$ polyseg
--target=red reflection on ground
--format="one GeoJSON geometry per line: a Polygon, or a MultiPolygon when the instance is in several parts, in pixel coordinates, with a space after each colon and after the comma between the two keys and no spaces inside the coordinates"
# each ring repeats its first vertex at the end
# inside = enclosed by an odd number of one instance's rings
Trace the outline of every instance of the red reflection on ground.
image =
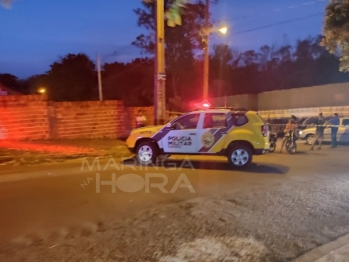
{"type": "Polygon", "coordinates": [[[54,145],[40,144],[32,143],[5,141],[1,141],[0,144],[0,148],[10,149],[15,150],[20,150],[38,152],[61,153],[64,154],[86,154],[95,152],[96,150],[92,148],[63,145],[54,145]]]}

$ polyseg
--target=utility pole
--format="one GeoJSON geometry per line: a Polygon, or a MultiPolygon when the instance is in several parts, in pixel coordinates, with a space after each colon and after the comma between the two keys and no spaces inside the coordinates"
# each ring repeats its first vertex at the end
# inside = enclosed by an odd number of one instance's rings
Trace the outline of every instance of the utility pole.
{"type": "Polygon", "coordinates": [[[163,125],[165,122],[166,98],[165,91],[165,83],[166,79],[165,70],[165,25],[164,0],[155,0],[156,8],[156,21],[157,25],[156,34],[156,40],[155,63],[154,91],[154,117],[156,125],[163,125]]]}
{"type": "Polygon", "coordinates": [[[99,94],[99,100],[101,101],[103,100],[102,87],[101,72],[100,57],[98,53],[97,55],[97,64],[98,74],[98,78],[99,94]]]}
{"type": "Polygon", "coordinates": [[[204,72],[203,77],[204,75],[203,84],[203,99],[206,100],[208,99],[208,95],[209,77],[209,36],[210,32],[209,13],[209,0],[206,0],[205,13],[205,19],[204,38],[204,72]]]}

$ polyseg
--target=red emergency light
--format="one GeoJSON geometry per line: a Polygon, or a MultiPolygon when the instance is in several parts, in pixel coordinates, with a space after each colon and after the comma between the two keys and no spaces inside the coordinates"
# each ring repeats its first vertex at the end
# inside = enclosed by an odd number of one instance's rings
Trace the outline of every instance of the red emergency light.
{"type": "Polygon", "coordinates": [[[194,110],[203,109],[207,109],[211,108],[211,104],[207,101],[200,101],[202,102],[193,103],[192,107],[196,109],[194,110]]]}
{"type": "Polygon", "coordinates": [[[208,108],[212,105],[209,104],[211,103],[206,102],[202,103],[202,105],[204,108],[208,108]]]}

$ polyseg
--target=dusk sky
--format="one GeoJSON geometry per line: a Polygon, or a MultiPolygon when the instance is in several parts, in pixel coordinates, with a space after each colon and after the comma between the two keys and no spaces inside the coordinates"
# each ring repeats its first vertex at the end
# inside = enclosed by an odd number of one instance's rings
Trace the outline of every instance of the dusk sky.
{"type": "MultiPolygon", "coordinates": [[[[0,73],[11,73],[21,78],[43,73],[49,69],[49,65],[60,57],[70,53],[86,53],[94,61],[98,52],[101,56],[102,63],[116,61],[129,61],[138,56],[141,50],[130,46],[131,42],[140,34],[145,31],[137,27],[137,17],[132,10],[141,6],[141,0],[29,0],[16,0],[11,9],[0,8],[0,73]],[[116,51],[117,55],[111,55],[116,51]]],[[[216,21],[226,22],[229,26],[229,34],[224,37],[213,35],[211,44],[218,43],[230,43],[232,47],[240,50],[257,49],[264,44],[275,44],[280,45],[286,42],[293,44],[299,38],[303,38],[321,33],[324,10],[329,0],[220,0],[220,4],[211,6],[213,17],[216,21]]]]}

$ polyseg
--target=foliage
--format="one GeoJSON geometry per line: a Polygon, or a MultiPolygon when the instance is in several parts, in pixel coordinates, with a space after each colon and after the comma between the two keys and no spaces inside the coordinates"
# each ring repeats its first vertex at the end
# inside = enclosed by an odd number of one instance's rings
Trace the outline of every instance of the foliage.
{"type": "Polygon", "coordinates": [[[50,98],[56,101],[69,101],[90,100],[96,98],[97,90],[97,78],[94,63],[84,54],[69,54],[50,65],[50,69],[47,73],[47,91],[50,98]]]}
{"type": "Polygon", "coordinates": [[[214,48],[214,53],[211,57],[210,78],[211,85],[210,90],[211,96],[219,96],[223,94],[229,95],[258,93],[266,91],[286,89],[343,82],[349,81],[349,74],[338,72],[339,60],[336,56],[331,54],[324,48],[320,46],[321,36],[317,37],[311,37],[298,41],[294,47],[287,45],[278,47],[274,46],[262,46],[259,51],[251,50],[240,53],[236,51],[229,51],[226,45],[214,48]]]}
{"type": "Polygon", "coordinates": [[[6,74],[0,74],[0,84],[1,84],[6,87],[11,88],[15,90],[19,91],[19,85],[18,78],[15,76],[14,75],[5,73],[6,74]]]}
{"type": "MultiPolygon", "coordinates": [[[[349,73],[338,71],[340,61],[338,57],[330,53],[324,48],[319,46],[322,37],[309,37],[309,38],[297,41],[296,45],[274,46],[263,45],[259,50],[248,50],[244,52],[233,50],[227,45],[220,45],[214,46],[210,59],[210,97],[229,95],[248,94],[276,90],[343,82],[349,82],[349,73]]],[[[84,54],[80,59],[75,58],[81,55],[68,55],[51,65],[51,69],[47,74],[35,76],[25,80],[18,80],[15,76],[2,74],[12,81],[12,86],[17,86],[19,90],[31,90],[31,93],[35,93],[39,87],[47,87],[49,96],[53,99],[61,101],[98,99],[96,73],[92,62],[84,54]]],[[[138,58],[129,63],[123,63],[117,62],[105,64],[102,71],[103,93],[105,99],[122,99],[126,105],[135,106],[150,106],[153,102],[153,89],[154,67],[153,59],[147,58],[138,58]]],[[[176,111],[185,111],[192,100],[200,99],[202,92],[202,84],[196,79],[202,79],[202,72],[203,64],[201,59],[184,60],[193,62],[176,80],[178,84],[177,95],[168,90],[168,109],[176,111]]],[[[172,74],[168,78],[168,85],[172,85],[172,74]]],[[[176,63],[175,67],[185,67],[180,63],[176,63]]]]}
{"type": "Polygon", "coordinates": [[[153,86],[154,64],[153,59],[145,58],[144,59],[138,58],[129,63],[119,63],[117,62],[104,64],[102,75],[104,98],[110,100],[119,99],[124,101],[125,105],[132,106],[136,106],[140,105],[149,106],[153,104],[153,86]]]}
{"type": "Polygon", "coordinates": [[[332,0],[330,4],[326,7],[326,13],[324,21],[324,26],[323,31],[324,37],[321,44],[323,46],[333,54],[340,54],[340,71],[349,71],[349,0],[332,0]]]}

